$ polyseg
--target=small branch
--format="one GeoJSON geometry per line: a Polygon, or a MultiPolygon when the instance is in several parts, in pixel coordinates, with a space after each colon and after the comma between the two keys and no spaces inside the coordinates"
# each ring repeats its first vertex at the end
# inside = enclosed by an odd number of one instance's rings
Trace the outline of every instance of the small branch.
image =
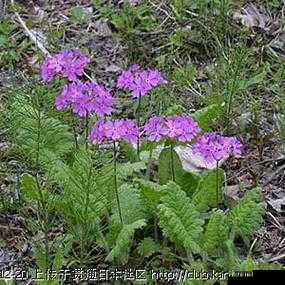
{"type": "Polygon", "coordinates": [[[46,55],[50,55],[49,51],[46,49],[42,43],[42,42],[39,41],[37,37],[33,32],[29,30],[25,23],[22,19],[18,12],[15,11],[15,4],[14,0],[11,0],[11,5],[13,9],[14,7],[14,13],[19,22],[25,31],[26,33],[39,49],[46,55]]]}

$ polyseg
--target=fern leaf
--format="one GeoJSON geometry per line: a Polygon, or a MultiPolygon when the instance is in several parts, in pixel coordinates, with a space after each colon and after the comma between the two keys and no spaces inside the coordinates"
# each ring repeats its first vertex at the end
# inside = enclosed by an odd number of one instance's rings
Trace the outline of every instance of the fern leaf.
{"type": "Polygon", "coordinates": [[[162,248],[160,244],[156,242],[151,238],[146,238],[142,240],[138,247],[138,251],[141,256],[144,257],[148,257],[154,254],[155,253],[160,252],[162,248]]]}
{"type": "Polygon", "coordinates": [[[152,208],[157,206],[160,201],[161,198],[164,194],[160,189],[161,186],[158,184],[147,180],[141,179],[135,179],[134,182],[136,186],[140,191],[140,194],[141,192],[143,198],[147,201],[148,205],[152,208]]]}
{"type": "Polygon", "coordinates": [[[108,255],[105,260],[111,262],[112,262],[117,259],[121,259],[127,256],[129,252],[132,245],[133,238],[135,231],[136,230],[141,228],[145,226],[147,222],[143,219],[134,222],[130,224],[124,225],[117,237],[116,242],[114,247],[108,255]]]}
{"type": "MultiPolygon", "coordinates": [[[[148,220],[150,216],[150,212],[147,206],[141,196],[139,191],[131,185],[127,184],[122,184],[119,190],[119,198],[122,215],[123,223],[127,225],[133,223],[138,220],[148,220]]],[[[110,246],[112,246],[117,238],[118,235],[122,227],[119,216],[119,212],[117,207],[117,203],[115,199],[115,195],[113,192],[112,210],[112,214],[109,221],[109,233],[108,238],[110,246]]]]}
{"type": "Polygon", "coordinates": [[[37,110],[27,98],[18,96],[14,98],[14,102],[11,106],[11,112],[10,116],[11,124],[16,134],[16,140],[22,151],[34,161],[35,161],[37,154],[41,152],[44,148],[59,156],[69,153],[73,145],[72,140],[72,135],[69,131],[69,127],[63,124],[57,119],[47,117],[44,113],[37,110]]]}
{"type": "Polygon", "coordinates": [[[119,176],[123,179],[125,179],[132,176],[134,173],[138,173],[146,169],[146,163],[142,161],[138,161],[140,162],[136,162],[130,163],[132,162],[121,163],[117,165],[117,171],[119,176]]]}
{"type": "Polygon", "coordinates": [[[225,242],[228,238],[229,234],[229,230],[225,222],[226,217],[224,213],[221,211],[217,211],[212,214],[208,223],[206,229],[204,236],[204,243],[203,248],[208,255],[213,256],[218,256],[224,253],[225,246],[225,242]]]}
{"type": "MultiPolygon", "coordinates": [[[[121,207],[123,220],[125,224],[130,224],[137,220],[146,219],[147,221],[148,217],[148,212],[146,207],[144,203],[138,190],[131,185],[129,184],[123,184],[119,189],[119,193],[120,205],[121,207]]],[[[113,212],[116,215],[118,215],[117,203],[114,203],[113,212]]]]}
{"type": "Polygon", "coordinates": [[[201,218],[195,207],[187,196],[185,192],[181,190],[179,186],[173,182],[169,182],[164,188],[165,194],[161,199],[162,203],[158,207],[158,211],[159,223],[163,230],[166,235],[171,241],[176,242],[180,245],[194,252],[200,252],[200,248],[198,244],[202,234],[203,230],[202,226],[204,222],[201,218]]]}
{"type": "Polygon", "coordinates": [[[230,212],[228,216],[227,222],[229,226],[231,231],[243,237],[250,237],[260,226],[263,222],[264,209],[260,201],[261,201],[260,188],[254,188],[245,194],[243,198],[236,204],[230,212]]]}

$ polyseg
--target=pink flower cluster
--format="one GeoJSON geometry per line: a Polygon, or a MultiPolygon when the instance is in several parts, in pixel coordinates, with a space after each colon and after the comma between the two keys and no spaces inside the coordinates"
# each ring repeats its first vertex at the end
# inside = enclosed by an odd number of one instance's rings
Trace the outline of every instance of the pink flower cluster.
{"type": "Polygon", "coordinates": [[[56,75],[61,74],[67,78],[71,81],[75,81],[78,77],[82,75],[84,71],[84,67],[91,61],[78,49],[68,49],[70,50],[65,50],[59,53],[49,57],[45,59],[42,65],[41,70],[41,76],[44,81],[51,81],[56,75]]]}
{"type": "Polygon", "coordinates": [[[202,135],[192,147],[193,153],[199,154],[205,159],[206,163],[210,164],[218,161],[230,155],[240,156],[242,152],[242,145],[240,141],[235,137],[227,137],[223,136],[216,132],[209,132],[202,135]]]}
{"type": "Polygon", "coordinates": [[[130,91],[133,97],[137,98],[145,95],[157,86],[168,83],[159,70],[155,69],[142,69],[139,65],[135,64],[128,69],[122,72],[118,79],[117,84],[117,88],[125,90],[130,91]]]}
{"type": "Polygon", "coordinates": [[[85,117],[89,114],[94,112],[100,117],[111,114],[113,105],[113,98],[110,93],[105,87],[100,85],[95,82],[88,82],[84,83],[78,82],[80,83],[72,83],[65,85],[65,86],[62,92],[56,99],[55,104],[58,109],[62,109],[70,107],[74,113],[78,114],[81,117],[85,117]]]}
{"type": "MultiPolygon", "coordinates": [[[[71,108],[72,111],[81,117],[85,117],[94,112],[100,117],[111,114],[114,102],[113,98],[108,90],[95,82],[87,82],[83,83],[78,81],[66,85],[61,94],[57,96],[55,104],[58,109],[71,108]]],[[[184,143],[189,142],[200,132],[199,126],[192,118],[185,114],[180,115],[166,116],[154,116],[150,118],[143,128],[142,134],[145,134],[150,141],[157,142],[164,138],[170,138],[184,143]]],[[[91,61],[77,49],[66,50],[47,58],[43,63],[41,70],[43,81],[51,81],[56,75],[61,74],[71,81],[75,81],[83,74],[85,66],[91,61]]],[[[192,147],[193,152],[201,155],[208,164],[212,163],[230,155],[240,155],[242,151],[242,144],[236,137],[226,137],[214,132],[209,132],[199,137],[192,147]]],[[[139,65],[135,64],[128,69],[122,72],[117,81],[117,88],[123,89],[131,92],[134,98],[143,96],[150,92],[154,87],[168,83],[158,69],[142,69],[139,65]]],[[[133,121],[126,119],[119,119],[114,121],[98,120],[93,127],[89,135],[89,142],[101,143],[107,140],[125,140],[131,143],[137,142],[140,135],[140,131],[133,121]]]]}
{"type": "Polygon", "coordinates": [[[138,139],[139,135],[139,129],[132,120],[126,119],[117,119],[119,120],[112,121],[100,120],[95,123],[90,132],[89,137],[89,141],[92,143],[97,143],[99,144],[105,141],[110,140],[116,141],[117,140],[123,140],[127,141],[131,143],[136,143],[138,139]]]}
{"type": "Polygon", "coordinates": [[[159,116],[154,116],[145,124],[144,129],[144,133],[148,136],[148,140],[157,142],[164,137],[172,138],[177,140],[181,142],[188,142],[192,140],[200,131],[198,124],[190,117],[185,114],[180,115],[170,116],[165,117],[159,116]]]}

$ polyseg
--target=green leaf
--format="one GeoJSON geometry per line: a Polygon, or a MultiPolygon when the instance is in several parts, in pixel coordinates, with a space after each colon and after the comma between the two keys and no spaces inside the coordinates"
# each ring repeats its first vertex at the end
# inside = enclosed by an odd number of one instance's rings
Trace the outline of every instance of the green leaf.
{"type": "Polygon", "coordinates": [[[193,202],[196,206],[196,208],[200,211],[206,211],[209,209],[207,208],[217,207],[223,200],[224,196],[223,191],[223,187],[225,179],[225,173],[222,169],[218,168],[220,169],[215,169],[208,171],[206,175],[204,175],[200,181],[197,191],[193,194],[193,202]],[[218,180],[218,185],[217,183],[218,180]]]}
{"type": "Polygon", "coordinates": [[[202,226],[204,222],[201,218],[199,212],[196,210],[189,197],[187,197],[185,192],[181,190],[179,186],[173,182],[169,182],[164,188],[165,195],[161,198],[162,202],[158,207],[159,224],[162,228],[167,237],[172,241],[178,245],[183,246],[187,249],[192,251],[196,253],[200,252],[200,248],[199,244],[203,230],[202,226]]]}
{"type": "Polygon", "coordinates": [[[266,77],[268,72],[269,66],[265,66],[263,70],[259,73],[246,80],[244,80],[240,81],[240,90],[245,90],[254,85],[256,85],[262,82],[266,77]]]}
{"type": "Polygon", "coordinates": [[[125,179],[132,176],[133,174],[138,173],[146,169],[146,163],[143,161],[140,161],[136,162],[132,162],[134,163],[129,162],[123,163],[118,163],[117,166],[117,171],[119,177],[120,175],[120,178],[125,179]]]}
{"type": "Polygon", "coordinates": [[[137,187],[141,192],[144,197],[145,198],[150,202],[156,205],[159,203],[161,198],[164,194],[159,190],[160,185],[150,181],[142,179],[135,179],[134,182],[137,187]]]}
{"type": "Polygon", "coordinates": [[[89,20],[91,16],[91,14],[86,12],[82,7],[73,7],[71,10],[71,20],[75,23],[81,23],[85,22],[89,20]]]}
{"type": "Polygon", "coordinates": [[[36,263],[39,269],[43,271],[47,270],[46,256],[43,250],[39,248],[38,248],[35,253],[36,261],[36,263]]]}
{"type": "Polygon", "coordinates": [[[236,234],[240,235],[243,237],[250,237],[260,226],[263,222],[264,209],[261,202],[261,188],[254,188],[246,193],[243,198],[240,199],[230,212],[228,216],[227,222],[229,226],[231,231],[236,234]]]}
{"type": "Polygon", "coordinates": [[[5,47],[8,41],[8,37],[4,35],[0,35],[0,47],[5,47]]]}
{"type": "Polygon", "coordinates": [[[32,99],[25,95],[21,94],[14,97],[10,110],[9,116],[13,130],[16,135],[17,144],[26,156],[33,160],[35,162],[37,162],[38,154],[41,154],[41,151],[46,149],[60,157],[70,152],[73,146],[73,137],[69,130],[68,126],[63,124],[58,120],[53,118],[49,118],[45,113],[41,112],[33,106],[32,99]]]}
{"type": "Polygon", "coordinates": [[[204,241],[203,248],[208,255],[213,256],[218,256],[222,255],[223,256],[225,249],[225,241],[228,239],[229,235],[229,231],[228,227],[226,223],[226,218],[225,214],[221,211],[215,211],[211,216],[206,228],[204,236],[204,241]]]}
{"type": "MultiPolygon", "coordinates": [[[[139,191],[131,185],[129,184],[124,184],[120,186],[119,191],[119,197],[122,214],[122,216],[124,224],[131,224],[137,220],[143,220],[141,219],[147,220],[149,215],[148,210],[146,206],[143,201],[139,191]]],[[[114,195],[113,204],[113,211],[114,215],[116,215],[118,220],[118,210],[116,201],[114,195]]]]}
{"type": "Polygon", "coordinates": [[[197,111],[191,114],[191,115],[196,122],[197,122],[199,126],[203,131],[207,131],[211,129],[213,126],[216,119],[221,115],[223,111],[223,107],[217,104],[212,104],[197,111]]]}
{"type": "Polygon", "coordinates": [[[160,244],[156,242],[151,238],[146,238],[142,240],[138,247],[138,251],[141,256],[144,257],[148,257],[154,254],[155,253],[160,252],[162,248],[160,244]]]}
{"type": "Polygon", "coordinates": [[[142,219],[131,223],[133,224],[124,225],[117,237],[116,242],[114,247],[108,255],[105,260],[111,262],[115,261],[116,259],[120,259],[125,258],[128,254],[132,245],[133,238],[135,231],[136,230],[141,228],[145,226],[147,222],[143,219],[142,219]]]}
{"type": "MultiPolygon", "coordinates": [[[[173,151],[173,165],[174,171],[175,181],[190,197],[196,189],[198,185],[200,179],[198,175],[191,173],[187,172],[183,169],[182,164],[180,160],[178,155],[174,149],[173,151]]],[[[172,180],[171,152],[171,148],[164,148],[161,152],[159,158],[159,164],[158,173],[159,183],[162,185],[166,184],[168,181],[172,180]]]]}
{"type": "Polygon", "coordinates": [[[120,152],[124,155],[127,160],[131,162],[135,162],[138,161],[138,157],[136,149],[133,146],[133,145],[124,141],[120,141],[119,144],[120,148],[120,152]]]}
{"type": "Polygon", "coordinates": [[[53,269],[58,272],[60,271],[63,266],[63,258],[64,258],[62,250],[58,249],[57,250],[54,258],[53,265],[53,269]]]}
{"type": "Polygon", "coordinates": [[[37,183],[35,178],[29,174],[26,173],[21,176],[20,181],[21,188],[23,192],[24,196],[26,196],[26,198],[32,201],[37,201],[38,199],[38,188],[37,183]]]}

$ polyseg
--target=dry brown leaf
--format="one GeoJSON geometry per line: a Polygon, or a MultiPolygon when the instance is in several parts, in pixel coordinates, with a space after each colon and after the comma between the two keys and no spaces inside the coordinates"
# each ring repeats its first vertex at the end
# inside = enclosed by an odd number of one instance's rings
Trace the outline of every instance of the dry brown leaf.
{"type": "Polygon", "coordinates": [[[276,212],[281,213],[285,213],[285,196],[284,198],[273,200],[275,199],[271,199],[268,201],[267,202],[276,212]]]}
{"type": "Polygon", "coordinates": [[[262,8],[258,8],[253,4],[251,3],[242,8],[238,11],[234,12],[233,17],[234,20],[239,23],[249,28],[258,28],[259,30],[260,31],[269,35],[274,36],[280,32],[281,31],[281,27],[280,23],[269,15],[269,13],[262,8]]]}
{"type": "Polygon", "coordinates": [[[239,185],[238,184],[236,185],[226,185],[224,188],[224,192],[226,196],[235,201],[239,199],[238,194],[239,189],[239,185]]]}

